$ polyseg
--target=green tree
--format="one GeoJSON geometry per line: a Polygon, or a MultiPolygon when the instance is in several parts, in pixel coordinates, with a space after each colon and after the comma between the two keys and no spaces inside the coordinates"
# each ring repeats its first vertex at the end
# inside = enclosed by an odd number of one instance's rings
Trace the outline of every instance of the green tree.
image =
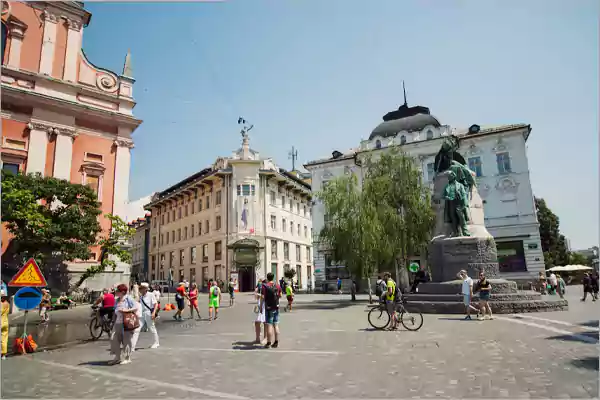
{"type": "Polygon", "coordinates": [[[49,258],[57,257],[62,260],[87,259],[91,256],[89,247],[95,244],[97,235],[102,230],[97,218],[101,213],[96,194],[90,187],[51,177],[43,177],[39,174],[13,174],[2,170],[2,208],[1,213],[3,221],[12,236],[10,246],[18,263],[32,256],[43,266],[49,258]]]}
{"type": "MultiPolygon", "coordinates": [[[[325,223],[318,236],[318,240],[322,249],[330,255],[331,259],[345,266],[353,277],[367,279],[370,287],[370,278],[379,262],[386,258],[385,252],[390,248],[382,243],[387,241],[374,202],[360,190],[356,176],[352,174],[332,180],[316,197],[325,205],[325,223]]],[[[387,258],[392,256],[388,253],[387,258]]]]}
{"type": "Polygon", "coordinates": [[[591,265],[591,260],[587,257],[579,253],[573,252],[572,251],[569,255],[569,264],[572,265],[583,265],[587,266],[591,265]]]}
{"type": "Polygon", "coordinates": [[[566,240],[564,236],[560,234],[560,221],[557,215],[552,212],[548,207],[544,199],[535,197],[534,199],[538,221],[540,225],[540,234],[546,269],[556,266],[565,265],[569,263],[569,253],[566,244],[566,240]]]}
{"type": "Polygon", "coordinates": [[[105,217],[111,221],[111,229],[110,233],[100,240],[98,244],[101,248],[100,264],[89,267],[82,275],[77,282],[73,285],[73,289],[78,289],[85,280],[104,271],[109,267],[114,271],[117,265],[115,260],[117,259],[125,263],[131,263],[131,254],[124,245],[135,233],[135,229],[131,227],[119,217],[108,213],[105,217]]]}
{"type": "Polygon", "coordinates": [[[431,206],[431,193],[429,187],[423,184],[422,174],[414,159],[396,148],[391,148],[380,156],[378,160],[366,159],[366,171],[363,188],[367,196],[376,204],[376,208],[387,239],[385,244],[392,247],[386,250],[386,254],[391,253],[395,255],[395,267],[398,284],[405,290],[409,287],[408,266],[410,257],[425,251],[430,239],[435,222],[435,215],[431,206]]]}
{"type": "Polygon", "coordinates": [[[345,265],[354,277],[370,279],[376,267],[394,265],[399,283],[404,290],[409,285],[407,266],[409,257],[423,251],[429,240],[435,221],[435,217],[431,206],[430,191],[422,182],[421,174],[414,160],[396,149],[391,149],[376,159],[368,158],[363,162],[364,176],[361,188],[354,174],[335,179],[316,197],[324,203],[326,216],[325,226],[319,234],[318,241],[331,255],[333,259],[345,265]]]}

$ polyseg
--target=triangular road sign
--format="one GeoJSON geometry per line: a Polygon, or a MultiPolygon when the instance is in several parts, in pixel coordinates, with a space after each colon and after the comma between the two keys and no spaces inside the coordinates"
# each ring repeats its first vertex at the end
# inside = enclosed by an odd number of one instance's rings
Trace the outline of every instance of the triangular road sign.
{"type": "Polygon", "coordinates": [[[8,286],[27,287],[44,287],[48,285],[39,267],[34,259],[30,258],[25,264],[17,273],[8,284],[8,286]]]}

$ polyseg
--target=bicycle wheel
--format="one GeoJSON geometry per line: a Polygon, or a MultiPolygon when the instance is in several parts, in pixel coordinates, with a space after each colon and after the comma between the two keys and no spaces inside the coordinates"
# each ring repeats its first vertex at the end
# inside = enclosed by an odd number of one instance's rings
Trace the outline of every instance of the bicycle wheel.
{"type": "Polygon", "coordinates": [[[407,330],[412,331],[417,331],[422,327],[423,323],[423,317],[421,313],[417,312],[411,313],[403,309],[400,315],[400,322],[407,330]]]}
{"type": "Polygon", "coordinates": [[[101,323],[98,319],[97,317],[93,317],[90,322],[89,329],[93,340],[98,340],[101,336],[103,331],[103,327],[101,323]]]}
{"type": "Polygon", "coordinates": [[[384,308],[380,307],[373,307],[368,314],[368,322],[374,329],[381,330],[385,329],[389,324],[391,319],[389,314],[384,308]]]}

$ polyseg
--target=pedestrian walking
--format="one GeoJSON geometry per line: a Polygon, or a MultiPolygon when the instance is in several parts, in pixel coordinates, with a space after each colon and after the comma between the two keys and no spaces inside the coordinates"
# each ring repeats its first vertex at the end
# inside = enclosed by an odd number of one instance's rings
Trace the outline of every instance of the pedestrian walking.
{"type": "Polygon", "coordinates": [[[138,327],[133,330],[131,350],[132,353],[136,351],[136,348],[140,333],[141,333],[143,326],[141,323],[142,319],[142,307],[140,301],[139,286],[134,284],[134,289],[136,290],[136,294],[131,296],[135,303],[135,313],[137,317],[140,322],[138,327]]]}
{"type": "Polygon", "coordinates": [[[47,289],[43,288],[42,290],[41,288],[42,295],[42,299],[40,303],[39,308],[40,323],[48,323],[50,318],[49,317],[48,312],[51,306],[51,297],[50,293],[47,289]]]}
{"type": "Polygon", "coordinates": [[[489,304],[489,300],[491,296],[491,292],[492,288],[491,284],[487,278],[482,270],[479,275],[479,280],[477,285],[479,293],[479,305],[478,320],[493,319],[491,308],[489,304]]]}
{"type": "Polygon", "coordinates": [[[230,306],[231,308],[234,304],[235,298],[235,282],[234,282],[232,277],[231,277],[228,283],[228,290],[230,297],[230,306]]]}
{"type": "Polygon", "coordinates": [[[8,317],[10,310],[10,304],[8,300],[7,293],[6,289],[1,289],[0,295],[1,297],[1,347],[1,357],[3,361],[6,357],[8,350],[8,345],[9,323],[8,317]]]}
{"type": "Polygon", "coordinates": [[[595,271],[594,273],[590,274],[590,279],[591,293],[593,301],[595,301],[598,299],[599,285],[598,275],[595,271]]]}
{"type": "Polygon", "coordinates": [[[267,327],[265,323],[265,308],[264,303],[261,303],[262,292],[257,288],[255,291],[255,299],[257,303],[254,309],[256,316],[254,323],[255,329],[255,339],[254,344],[262,344],[263,340],[261,340],[261,325],[264,329],[264,340],[268,340],[267,339],[267,327]]]}
{"type": "Polygon", "coordinates": [[[338,276],[337,283],[337,293],[341,295],[342,293],[342,279],[339,277],[338,276]]]}
{"type": "Polygon", "coordinates": [[[150,348],[154,349],[159,347],[159,338],[155,323],[156,316],[159,306],[153,293],[149,291],[149,284],[144,282],[140,286],[140,301],[142,308],[142,314],[141,325],[144,327],[144,331],[149,331],[153,336],[153,343],[150,348]]]}
{"type": "Polygon", "coordinates": [[[286,285],[285,289],[287,302],[288,302],[287,307],[287,311],[292,311],[293,300],[294,298],[294,293],[292,288],[291,285],[286,285]]]}
{"type": "Polygon", "coordinates": [[[161,306],[161,295],[160,288],[157,284],[152,292],[156,300],[156,302],[158,306],[156,312],[156,319],[159,319],[160,317],[159,312],[160,314],[161,306]]]}
{"type": "MultiPolygon", "coordinates": [[[[111,341],[112,353],[116,357],[109,363],[112,365],[119,364],[127,364],[131,362],[131,355],[133,331],[137,328],[135,322],[136,305],[134,300],[128,293],[128,287],[124,284],[117,285],[117,296],[115,313],[116,317],[115,323],[111,335],[111,341]],[[122,351],[123,347],[124,358],[121,360],[122,351]]],[[[136,324],[139,325],[139,320],[136,324]]]]}
{"type": "Polygon", "coordinates": [[[463,300],[465,307],[465,311],[466,315],[465,320],[471,320],[471,309],[476,310],[479,314],[479,310],[472,305],[473,293],[473,282],[472,278],[470,278],[465,270],[461,270],[459,273],[459,277],[463,280],[462,285],[462,290],[463,300]]]}
{"type": "Polygon", "coordinates": [[[548,282],[550,286],[549,294],[553,294],[552,295],[556,294],[557,284],[558,286],[558,281],[556,275],[552,272],[549,277],[548,282]]]}
{"type": "Polygon", "coordinates": [[[539,272],[538,281],[538,286],[541,294],[543,295],[547,294],[547,281],[546,277],[543,272],[539,272]]]}
{"type": "Polygon", "coordinates": [[[592,282],[592,280],[590,274],[586,272],[584,275],[582,282],[583,288],[583,298],[580,300],[584,302],[587,298],[588,292],[592,297],[592,301],[595,301],[593,293],[592,282]]]}
{"type": "Polygon", "coordinates": [[[183,321],[182,313],[184,309],[185,304],[185,300],[187,296],[185,288],[185,283],[181,281],[176,289],[176,295],[175,297],[177,306],[177,310],[174,316],[173,317],[174,319],[179,321],[183,321]]]}
{"type": "Polygon", "coordinates": [[[221,297],[221,292],[218,286],[217,281],[213,281],[213,285],[209,292],[209,321],[216,320],[218,317],[218,313],[221,297]],[[214,319],[213,316],[213,310],[214,312],[214,319]]]}
{"type": "Polygon", "coordinates": [[[201,317],[198,306],[198,288],[196,283],[191,283],[190,288],[188,294],[189,303],[190,311],[190,318],[193,319],[194,317],[194,310],[195,310],[198,317],[198,320],[201,320],[201,317]]]}
{"type": "Polygon", "coordinates": [[[355,280],[352,280],[351,285],[351,299],[352,301],[356,301],[356,299],[357,285],[355,280]]]}
{"type": "Polygon", "coordinates": [[[277,348],[279,343],[279,301],[282,293],[279,285],[274,282],[274,274],[270,272],[267,275],[267,283],[262,286],[261,304],[260,309],[265,308],[265,322],[267,326],[267,342],[264,348],[277,348]]]}
{"type": "Polygon", "coordinates": [[[566,291],[566,284],[564,280],[561,275],[557,274],[557,283],[558,283],[557,287],[557,291],[561,299],[563,299],[566,291]]]}

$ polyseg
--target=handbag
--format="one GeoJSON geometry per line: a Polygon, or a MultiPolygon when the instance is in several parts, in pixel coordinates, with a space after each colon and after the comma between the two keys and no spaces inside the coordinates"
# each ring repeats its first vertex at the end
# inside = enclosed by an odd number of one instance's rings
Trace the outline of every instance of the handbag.
{"type": "MultiPolygon", "coordinates": [[[[123,312],[123,326],[125,331],[131,331],[136,329],[140,327],[140,322],[138,317],[135,311],[131,312],[123,312]]],[[[130,307],[128,308],[133,308],[133,304],[132,306],[131,301],[128,297],[127,302],[130,307]]]]}

